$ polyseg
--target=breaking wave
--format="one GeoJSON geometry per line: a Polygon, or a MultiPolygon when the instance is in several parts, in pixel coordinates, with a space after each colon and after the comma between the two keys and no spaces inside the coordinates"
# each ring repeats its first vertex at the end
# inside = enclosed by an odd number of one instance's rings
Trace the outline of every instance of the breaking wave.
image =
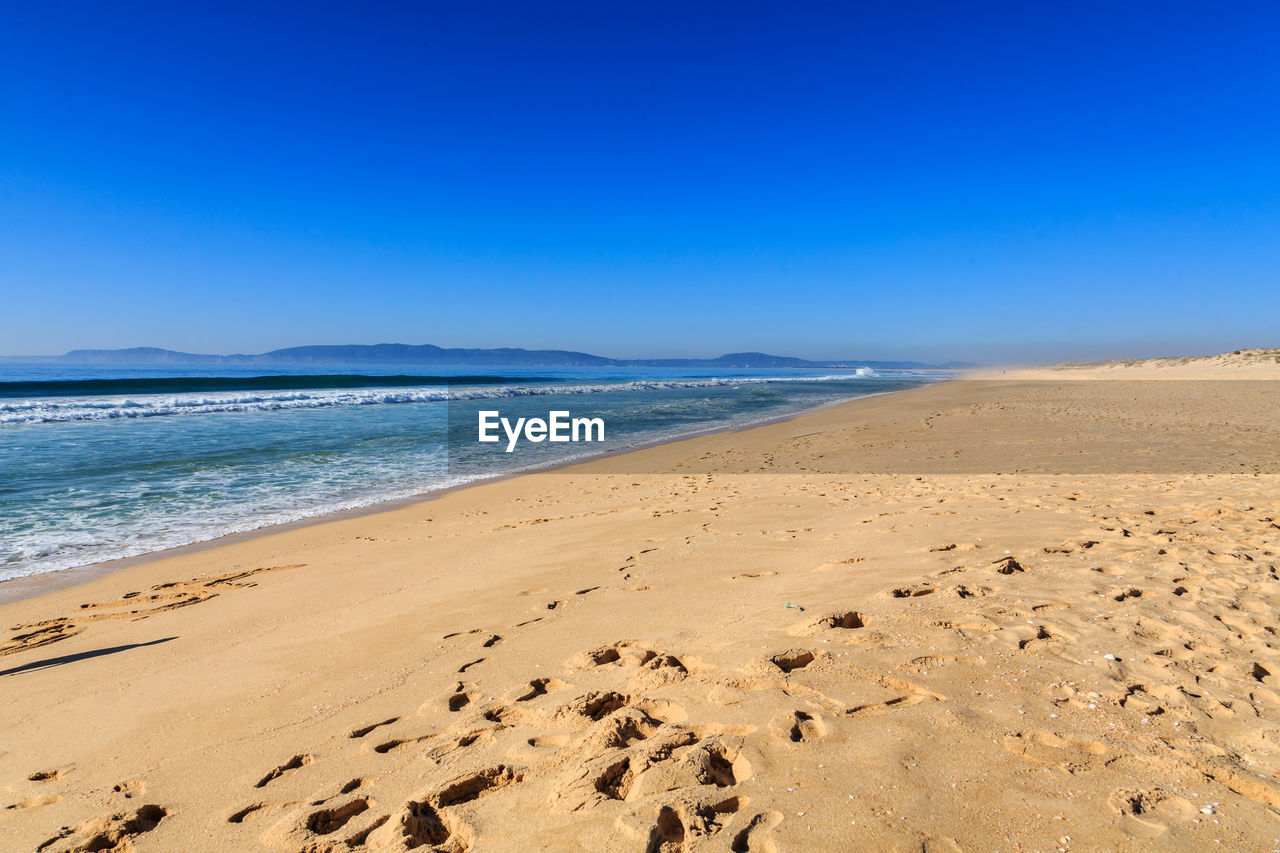
{"type": "MultiPolygon", "coordinates": [[[[772,383],[844,381],[876,377],[875,372],[863,367],[855,371],[831,375],[784,377],[730,377],[672,380],[638,380],[570,385],[538,378],[468,377],[342,377],[360,387],[314,386],[316,382],[333,382],[335,377],[253,377],[249,380],[291,380],[294,387],[303,383],[296,380],[310,380],[313,387],[258,391],[248,388],[205,393],[139,393],[135,396],[106,395],[84,396],[53,396],[0,403],[0,425],[36,424],[200,414],[234,413],[436,402],[451,400],[497,399],[546,395],[576,395],[615,392],[664,391],[772,383]],[[388,379],[416,380],[415,387],[388,387],[388,379]],[[363,387],[364,380],[377,380],[381,387],[363,387]]],[[[180,379],[180,383],[244,383],[248,380],[180,379]]],[[[166,380],[104,380],[108,382],[157,384],[166,380]]],[[[5,387],[24,383],[0,383],[0,397],[8,396],[5,387]]],[[[93,380],[74,383],[82,387],[93,387],[93,380]]],[[[25,383],[51,385],[56,383],[25,383]]]]}

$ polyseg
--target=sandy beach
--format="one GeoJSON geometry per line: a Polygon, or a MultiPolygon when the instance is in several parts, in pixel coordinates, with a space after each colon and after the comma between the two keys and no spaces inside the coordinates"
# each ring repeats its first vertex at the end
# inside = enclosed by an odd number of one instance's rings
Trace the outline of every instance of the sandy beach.
{"type": "Polygon", "coordinates": [[[0,605],[0,849],[19,851],[440,851],[1147,850],[1272,850],[1280,844],[1280,368],[1272,351],[1179,363],[1153,362],[994,374],[849,403],[758,428],[691,439],[562,469],[470,487],[405,507],[284,530],[130,566],[69,588],[0,605]]]}

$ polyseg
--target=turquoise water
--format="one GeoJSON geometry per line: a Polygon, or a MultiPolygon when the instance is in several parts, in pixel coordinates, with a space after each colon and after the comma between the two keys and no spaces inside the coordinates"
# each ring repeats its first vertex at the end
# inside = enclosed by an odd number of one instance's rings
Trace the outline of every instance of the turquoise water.
{"type": "Polygon", "coordinates": [[[943,378],[938,372],[708,370],[603,368],[582,369],[441,367],[309,368],[150,365],[137,367],[0,364],[0,580],[136,555],[283,522],[405,497],[488,477],[714,429],[748,425],[858,397],[906,388],[943,378]],[[476,412],[492,408],[513,419],[562,410],[606,421],[604,444],[522,444],[511,454],[476,441],[476,412]]]}

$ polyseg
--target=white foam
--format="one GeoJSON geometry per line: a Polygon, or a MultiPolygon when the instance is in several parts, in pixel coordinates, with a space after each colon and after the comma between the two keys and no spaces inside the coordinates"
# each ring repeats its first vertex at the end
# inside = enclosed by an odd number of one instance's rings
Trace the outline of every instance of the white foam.
{"type": "Polygon", "coordinates": [[[257,393],[234,392],[118,397],[43,398],[0,403],[0,425],[55,423],[181,415],[268,411],[433,402],[450,399],[459,400],[492,399],[549,395],[576,395],[615,392],[655,391],[721,387],[784,382],[825,382],[878,377],[870,368],[859,368],[853,372],[815,376],[773,377],[729,377],[681,380],[638,380],[611,383],[484,386],[437,386],[421,388],[388,388],[288,391],[257,393]]]}

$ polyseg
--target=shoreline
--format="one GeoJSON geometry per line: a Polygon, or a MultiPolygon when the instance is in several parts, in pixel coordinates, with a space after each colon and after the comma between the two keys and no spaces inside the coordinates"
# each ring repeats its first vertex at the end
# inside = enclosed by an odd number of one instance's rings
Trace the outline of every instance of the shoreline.
{"type": "Polygon", "coordinates": [[[250,541],[259,537],[375,515],[435,500],[454,492],[540,473],[550,473],[660,447],[717,435],[732,434],[788,422],[804,416],[878,397],[900,394],[953,382],[962,377],[950,377],[912,388],[870,393],[740,425],[713,427],[668,438],[663,438],[572,459],[527,467],[508,472],[481,477],[457,484],[432,488],[407,496],[377,501],[366,505],[324,512],[289,521],[268,524],[248,530],[233,532],[189,543],[149,551],[139,554],[11,578],[0,582],[0,605],[32,598],[81,585],[122,570],[157,561],[250,541]]]}

